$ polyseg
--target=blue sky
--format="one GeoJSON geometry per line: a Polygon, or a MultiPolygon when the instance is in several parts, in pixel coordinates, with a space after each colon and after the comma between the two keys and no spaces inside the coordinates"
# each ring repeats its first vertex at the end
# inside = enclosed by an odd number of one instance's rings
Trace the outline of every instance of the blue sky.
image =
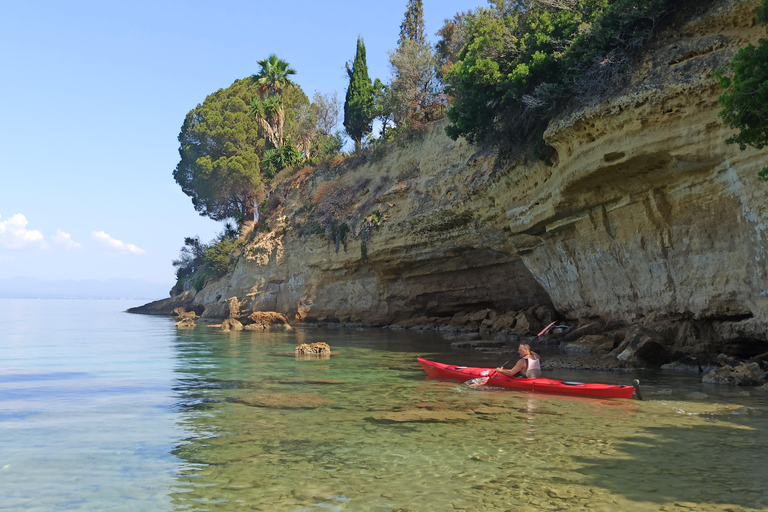
{"type": "MultiPolygon", "coordinates": [[[[221,230],[221,224],[199,216],[171,176],[179,158],[177,137],[185,114],[211,93],[257,71],[257,61],[274,52],[299,72],[294,78],[308,95],[337,91],[342,100],[348,84],[343,64],[354,56],[357,35],[365,39],[370,77],[389,78],[387,52],[395,47],[407,0],[384,2],[297,1],[289,2],[224,0],[220,1],[42,2],[5,2],[0,24],[0,278],[27,276],[43,279],[93,279],[126,278],[171,284],[176,280],[171,262],[177,256],[185,236],[196,235],[207,241],[221,230]]],[[[424,0],[425,23],[432,40],[446,17],[487,3],[483,0],[424,0]]]]}

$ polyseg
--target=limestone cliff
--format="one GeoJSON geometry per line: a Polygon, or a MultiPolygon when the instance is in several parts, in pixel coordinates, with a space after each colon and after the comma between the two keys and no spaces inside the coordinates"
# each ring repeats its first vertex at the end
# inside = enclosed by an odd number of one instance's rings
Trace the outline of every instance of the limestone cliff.
{"type": "Polygon", "coordinates": [[[680,353],[748,344],[750,353],[766,352],[768,309],[768,213],[765,206],[766,187],[755,176],[768,158],[768,151],[740,150],[723,142],[732,133],[718,119],[720,89],[709,73],[729,61],[737,49],[765,35],[763,27],[754,25],[756,0],[720,0],[696,16],[674,24],[653,41],[634,70],[632,82],[609,99],[565,113],[550,124],[544,139],[556,152],[551,163],[522,159],[509,163],[464,142],[447,139],[442,122],[334,169],[299,173],[272,195],[267,215],[270,231],[245,234],[245,246],[232,273],[206,285],[193,299],[206,307],[204,316],[224,316],[229,298],[238,297],[246,309],[279,311],[297,319],[386,324],[417,317],[448,318],[459,312],[489,309],[500,312],[547,304],[566,318],[601,318],[616,325],[655,324],[680,353]]]}

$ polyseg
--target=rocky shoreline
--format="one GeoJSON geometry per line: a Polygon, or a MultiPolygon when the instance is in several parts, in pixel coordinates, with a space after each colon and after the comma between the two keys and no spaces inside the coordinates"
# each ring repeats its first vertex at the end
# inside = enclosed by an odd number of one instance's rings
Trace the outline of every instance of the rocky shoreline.
{"type": "MultiPolygon", "coordinates": [[[[626,371],[642,368],[682,371],[701,374],[703,382],[744,386],[768,385],[768,352],[757,354],[742,351],[743,347],[718,343],[681,344],[674,334],[687,328],[679,321],[670,323],[669,319],[652,318],[630,325],[606,322],[601,319],[564,319],[551,306],[540,305],[517,311],[498,312],[490,309],[457,313],[450,317],[419,317],[389,325],[368,325],[361,323],[323,322],[296,322],[295,325],[344,328],[385,328],[418,331],[431,331],[441,336],[455,349],[470,349],[502,355],[515,353],[520,343],[527,343],[534,347],[557,347],[561,354],[550,354],[542,363],[542,369],[626,371]]],[[[253,311],[246,302],[231,297],[220,307],[208,308],[193,304],[190,296],[178,296],[129,309],[130,313],[155,314],[176,316],[180,320],[175,325],[179,328],[195,328],[200,321],[210,327],[226,330],[289,330],[293,329],[285,315],[275,312],[253,311]]]]}

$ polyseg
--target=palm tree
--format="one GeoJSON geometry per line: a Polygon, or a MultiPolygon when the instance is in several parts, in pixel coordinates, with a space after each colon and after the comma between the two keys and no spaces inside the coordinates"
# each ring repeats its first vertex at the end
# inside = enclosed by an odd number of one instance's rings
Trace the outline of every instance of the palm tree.
{"type": "Polygon", "coordinates": [[[283,135],[285,119],[284,107],[282,98],[278,95],[274,95],[262,100],[258,97],[254,98],[250,107],[250,112],[255,118],[258,124],[264,132],[268,140],[277,148],[283,145],[283,135]]]}
{"type": "Polygon", "coordinates": [[[274,53],[257,62],[260,67],[259,72],[251,77],[260,87],[261,98],[254,98],[251,107],[251,112],[273,146],[279,148],[284,144],[283,136],[285,116],[282,98],[282,92],[286,87],[294,85],[289,76],[297,74],[295,70],[289,66],[288,62],[278,58],[274,53]]]}
{"type": "Polygon", "coordinates": [[[257,62],[261,69],[258,73],[251,77],[260,85],[262,94],[269,96],[276,94],[280,94],[285,87],[294,83],[288,77],[297,74],[295,70],[289,66],[288,62],[278,58],[275,53],[268,56],[268,57],[257,62]]]}

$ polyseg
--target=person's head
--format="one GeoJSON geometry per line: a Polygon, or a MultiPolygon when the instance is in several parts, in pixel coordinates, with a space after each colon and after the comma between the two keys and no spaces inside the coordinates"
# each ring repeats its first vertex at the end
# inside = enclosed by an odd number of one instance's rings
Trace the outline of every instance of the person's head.
{"type": "Polygon", "coordinates": [[[519,354],[523,357],[529,355],[531,352],[530,345],[528,344],[520,344],[518,350],[519,354]]]}

